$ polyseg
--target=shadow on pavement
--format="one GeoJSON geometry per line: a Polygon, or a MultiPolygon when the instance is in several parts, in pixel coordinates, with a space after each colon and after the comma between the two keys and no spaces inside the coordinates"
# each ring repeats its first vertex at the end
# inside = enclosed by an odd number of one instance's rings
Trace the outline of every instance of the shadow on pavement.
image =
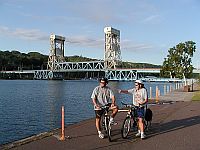
{"type": "Polygon", "coordinates": [[[200,116],[196,116],[192,117],[179,120],[175,120],[165,123],[158,125],[160,124],[155,125],[157,124],[152,125],[154,126],[154,130],[153,128],[148,135],[149,138],[155,136],[159,134],[161,134],[165,133],[170,132],[181,129],[195,125],[200,124],[200,116]]]}

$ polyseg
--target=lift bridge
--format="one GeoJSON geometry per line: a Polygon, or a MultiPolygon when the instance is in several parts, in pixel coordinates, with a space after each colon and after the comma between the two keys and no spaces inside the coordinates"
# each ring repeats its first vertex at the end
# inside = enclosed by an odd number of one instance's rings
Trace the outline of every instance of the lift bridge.
{"type": "MultiPolygon", "coordinates": [[[[64,55],[64,47],[65,37],[59,36],[54,34],[50,35],[50,52],[48,60],[47,70],[35,70],[34,73],[34,78],[37,79],[53,79],[62,78],[63,73],[68,72],[105,72],[105,77],[106,77],[110,80],[136,80],[139,72],[143,72],[144,70],[135,69],[121,69],[118,67],[122,64],[120,45],[120,31],[111,27],[104,27],[105,39],[104,60],[95,61],[81,62],[65,62],[64,55]]],[[[157,69],[153,69],[155,70],[150,70],[151,73],[158,73],[161,71],[157,69]]],[[[148,70],[144,71],[148,73],[148,70]]]]}

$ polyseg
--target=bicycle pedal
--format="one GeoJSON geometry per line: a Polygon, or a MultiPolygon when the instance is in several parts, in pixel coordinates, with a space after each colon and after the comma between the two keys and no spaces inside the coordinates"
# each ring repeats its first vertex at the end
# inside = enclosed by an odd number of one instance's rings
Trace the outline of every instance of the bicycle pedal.
{"type": "Polygon", "coordinates": [[[111,122],[110,125],[117,125],[119,123],[115,122],[111,122]]]}

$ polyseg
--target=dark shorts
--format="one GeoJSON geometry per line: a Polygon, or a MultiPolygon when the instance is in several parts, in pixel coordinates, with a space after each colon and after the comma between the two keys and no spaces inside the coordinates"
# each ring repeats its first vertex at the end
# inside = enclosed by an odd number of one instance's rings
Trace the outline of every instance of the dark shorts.
{"type": "MultiPolygon", "coordinates": [[[[105,111],[104,109],[100,110],[95,110],[96,119],[97,118],[101,118],[102,114],[103,115],[105,111]]],[[[110,103],[105,106],[109,106],[110,108],[111,104],[111,103],[110,103]]]]}
{"type": "Polygon", "coordinates": [[[138,107],[136,110],[136,111],[138,118],[144,118],[145,114],[144,116],[145,112],[145,108],[143,107],[138,107]]]}

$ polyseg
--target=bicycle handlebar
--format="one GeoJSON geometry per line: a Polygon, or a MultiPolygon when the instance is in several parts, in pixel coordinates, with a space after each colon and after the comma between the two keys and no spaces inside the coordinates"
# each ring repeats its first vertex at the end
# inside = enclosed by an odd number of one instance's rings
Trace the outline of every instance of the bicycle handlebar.
{"type": "Polygon", "coordinates": [[[135,108],[136,108],[136,106],[132,104],[127,104],[123,102],[120,103],[126,107],[135,108]]]}
{"type": "Polygon", "coordinates": [[[109,108],[109,106],[105,105],[100,107],[101,109],[105,109],[109,108]]]}

